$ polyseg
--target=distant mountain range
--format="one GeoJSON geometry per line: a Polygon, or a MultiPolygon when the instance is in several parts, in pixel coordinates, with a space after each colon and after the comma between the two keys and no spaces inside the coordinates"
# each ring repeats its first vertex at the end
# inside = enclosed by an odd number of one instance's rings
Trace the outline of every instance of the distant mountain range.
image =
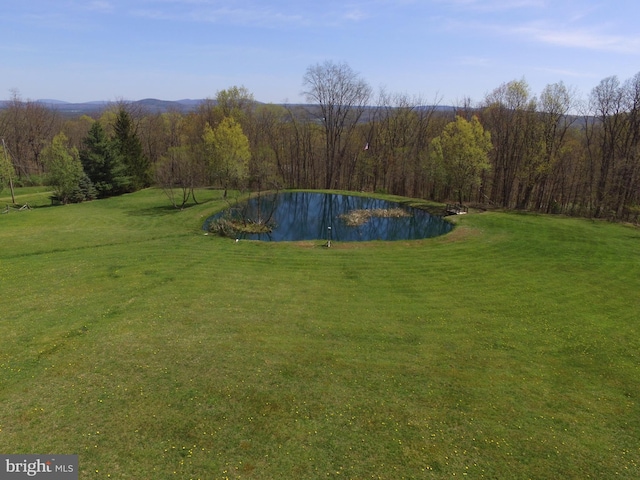
{"type": "MultiPolygon", "coordinates": [[[[174,101],[169,101],[150,98],[136,101],[126,101],[126,103],[134,106],[138,106],[145,111],[151,113],[161,113],[171,111],[175,111],[183,113],[189,112],[194,110],[206,100],[202,99],[186,99],[174,101]]],[[[35,102],[47,107],[58,111],[63,114],[78,115],[86,114],[90,115],[101,111],[110,105],[118,103],[119,102],[99,101],[94,101],[79,103],[74,103],[52,99],[40,99],[35,102]]],[[[4,108],[11,103],[8,101],[0,101],[0,109],[4,108]]]]}
{"type": "MultiPolygon", "coordinates": [[[[129,101],[125,101],[128,105],[137,106],[142,110],[148,113],[161,113],[174,111],[184,113],[191,112],[197,108],[206,100],[194,100],[188,99],[171,101],[169,100],[160,100],[153,98],[146,98],[143,100],[129,101]]],[[[51,99],[46,99],[34,100],[34,102],[57,111],[64,115],[91,115],[99,113],[110,105],[118,104],[118,102],[97,101],[78,103],[74,103],[51,99]]],[[[0,100],[0,109],[6,108],[12,102],[7,100],[0,100]]]]}
{"type": "MultiPolygon", "coordinates": [[[[146,113],[158,113],[171,112],[188,113],[195,110],[206,101],[215,103],[215,100],[197,99],[185,99],[174,101],[169,101],[150,98],[134,101],[125,101],[125,103],[146,113]]],[[[106,108],[111,105],[117,104],[119,102],[101,101],[94,101],[79,103],[74,103],[52,99],[39,99],[34,102],[55,110],[66,116],[90,115],[94,115],[98,114],[106,108]]],[[[448,112],[453,111],[455,107],[447,106],[436,106],[435,111],[448,112]]],[[[318,106],[296,104],[291,106],[302,107],[311,110],[318,106]]],[[[0,109],[6,108],[10,103],[10,101],[0,101],[0,109]]],[[[435,108],[431,106],[424,106],[423,108],[435,108]]],[[[369,116],[365,114],[363,121],[369,116]]]]}

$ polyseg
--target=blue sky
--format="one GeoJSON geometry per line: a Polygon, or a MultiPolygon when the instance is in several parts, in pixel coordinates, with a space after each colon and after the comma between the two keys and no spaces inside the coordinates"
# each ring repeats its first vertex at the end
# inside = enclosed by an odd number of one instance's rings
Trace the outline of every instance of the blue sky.
{"type": "Polygon", "coordinates": [[[307,0],[3,0],[0,15],[0,99],[6,99],[17,89],[23,99],[56,99],[74,102],[98,100],[135,100],[152,97],[167,100],[214,97],[217,91],[233,86],[245,86],[259,102],[301,102],[302,80],[307,67],[328,60],[349,65],[375,89],[423,98],[425,103],[457,104],[466,96],[476,102],[507,81],[525,79],[536,95],[547,85],[562,81],[584,98],[604,78],[615,75],[623,81],[640,72],[640,3],[636,0],[307,0]]]}

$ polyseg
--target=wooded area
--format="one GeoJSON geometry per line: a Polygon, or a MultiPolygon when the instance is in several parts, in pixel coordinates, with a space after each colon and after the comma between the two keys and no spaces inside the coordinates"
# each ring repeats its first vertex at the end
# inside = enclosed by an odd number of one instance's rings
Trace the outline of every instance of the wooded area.
{"type": "Polygon", "coordinates": [[[319,188],[379,192],[426,199],[638,222],[640,215],[640,73],[624,82],[613,76],[600,81],[585,101],[562,83],[548,85],[536,97],[524,79],[501,84],[476,105],[469,100],[451,108],[439,107],[437,100],[430,105],[420,98],[380,91],[375,98],[371,86],[347,65],[327,62],[309,67],[302,79],[307,105],[259,104],[243,86],[220,91],[191,112],[150,113],[125,102],[116,102],[95,118],[84,115],[72,118],[34,101],[24,101],[15,93],[0,114],[0,137],[6,142],[0,160],[0,186],[50,182],[62,202],[79,201],[133,191],[154,184],[164,188],[177,208],[191,201],[195,187],[214,185],[226,189],[319,188]]]}

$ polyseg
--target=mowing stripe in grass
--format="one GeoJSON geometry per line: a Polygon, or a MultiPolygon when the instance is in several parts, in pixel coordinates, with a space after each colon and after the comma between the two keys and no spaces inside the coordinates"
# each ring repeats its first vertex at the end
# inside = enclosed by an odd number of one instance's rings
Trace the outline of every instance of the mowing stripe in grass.
{"type": "Polygon", "coordinates": [[[132,195],[68,207],[42,208],[0,217],[0,404],[0,450],[9,453],[48,452],[79,453],[82,478],[315,478],[342,475],[351,478],[440,478],[466,474],[471,478],[636,478],[640,459],[639,363],[640,231],[626,226],[555,217],[501,213],[471,214],[457,220],[458,228],[443,238],[406,242],[335,243],[329,250],[317,242],[283,243],[238,242],[202,235],[202,219],[223,206],[218,192],[202,191],[205,204],[171,212],[161,192],[152,189],[132,195]]]}

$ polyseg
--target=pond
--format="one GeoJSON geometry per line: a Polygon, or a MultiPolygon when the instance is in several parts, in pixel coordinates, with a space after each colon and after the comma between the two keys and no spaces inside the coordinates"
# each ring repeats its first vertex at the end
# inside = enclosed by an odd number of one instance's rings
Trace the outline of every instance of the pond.
{"type": "Polygon", "coordinates": [[[210,222],[224,217],[238,220],[243,218],[255,223],[266,223],[272,227],[269,233],[238,234],[238,237],[244,239],[274,241],[330,240],[337,241],[404,240],[430,238],[448,233],[454,226],[439,216],[429,214],[423,210],[404,206],[398,203],[367,197],[311,192],[284,192],[277,194],[270,194],[252,198],[247,202],[221,212],[208,218],[203,226],[203,230],[208,230],[210,222]]]}

